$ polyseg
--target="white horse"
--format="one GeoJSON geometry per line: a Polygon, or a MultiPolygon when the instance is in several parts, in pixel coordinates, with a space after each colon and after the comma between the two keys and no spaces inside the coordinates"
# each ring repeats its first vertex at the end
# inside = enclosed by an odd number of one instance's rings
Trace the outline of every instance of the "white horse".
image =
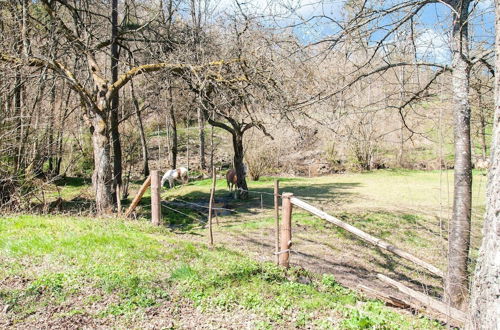
{"type": "Polygon", "coordinates": [[[161,182],[161,186],[162,188],[167,180],[169,183],[169,187],[173,189],[175,181],[179,181],[183,183],[184,184],[188,183],[188,172],[187,168],[183,167],[180,167],[180,168],[169,170],[166,172],[162,178],[161,182]]]}

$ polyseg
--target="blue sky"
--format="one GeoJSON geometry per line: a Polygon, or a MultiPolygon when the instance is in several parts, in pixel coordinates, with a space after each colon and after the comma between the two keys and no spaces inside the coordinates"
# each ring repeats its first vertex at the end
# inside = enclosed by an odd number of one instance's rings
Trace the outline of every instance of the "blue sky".
{"type": "MultiPolygon", "coordinates": [[[[293,24],[299,24],[292,30],[304,42],[315,42],[335,33],[335,26],[329,18],[339,19],[343,17],[342,9],[346,0],[240,0],[246,14],[264,17],[267,26],[276,25],[282,27],[293,24]],[[276,18],[269,19],[270,14],[276,18]]],[[[418,54],[421,59],[441,63],[449,62],[450,55],[449,44],[452,13],[449,7],[443,3],[427,4],[415,20],[416,41],[418,54]]],[[[470,34],[475,48],[479,42],[485,49],[492,46],[494,39],[494,25],[493,0],[477,0],[472,3],[473,14],[470,20],[470,34]]],[[[379,30],[371,35],[371,40],[375,42],[381,38],[390,27],[390,20],[395,17],[388,17],[378,23],[379,30]]],[[[223,12],[232,12],[236,8],[234,0],[220,0],[215,11],[219,14],[223,12]]],[[[385,0],[386,6],[400,2],[396,0],[385,0]]],[[[390,37],[386,42],[394,41],[394,37],[390,37]]]]}

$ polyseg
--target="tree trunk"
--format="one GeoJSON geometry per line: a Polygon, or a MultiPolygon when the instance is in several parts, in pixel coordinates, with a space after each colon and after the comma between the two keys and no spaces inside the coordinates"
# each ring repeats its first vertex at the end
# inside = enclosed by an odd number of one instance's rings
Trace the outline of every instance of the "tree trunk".
{"type": "MultiPolygon", "coordinates": [[[[403,118],[400,118],[400,144],[399,148],[398,157],[397,157],[400,168],[404,168],[404,158],[403,160],[404,152],[404,122],[403,118]]],[[[400,106],[403,106],[404,102],[405,94],[404,85],[405,81],[405,77],[404,72],[405,68],[401,67],[399,80],[400,84],[400,106]]],[[[403,113],[402,111],[401,114],[403,113]]]]}
{"type": "Polygon", "coordinates": [[[16,124],[16,147],[15,164],[15,168],[16,172],[21,172],[24,168],[22,165],[22,156],[24,152],[23,142],[24,128],[23,118],[22,103],[21,99],[22,97],[22,87],[21,74],[17,71],[15,75],[14,100],[15,117],[17,117],[16,124]]]}
{"type": "Polygon", "coordinates": [[[61,128],[58,134],[57,149],[57,156],[55,166],[53,173],[54,177],[60,175],[63,153],[63,131],[61,128]]]}
{"type": "MultiPolygon", "coordinates": [[[[500,289],[499,285],[500,273],[500,159],[500,77],[497,73],[495,76],[495,108],[493,138],[491,148],[491,165],[489,170],[489,174],[487,191],[485,220],[483,228],[483,238],[473,281],[470,308],[470,314],[467,326],[468,329],[497,329],[500,312],[500,289]]],[[[495,62],[496,72],[500,72],[500,3],[496,0],[496,58],[495,62]]]]}
{"type": "Polygon", "coordinates": [[[139,103],[135,96],[135,92],[133,83],[131,80],[130,84],[131,88],[131,95],[135,110],[135,113],[139,129],[141,143],[143,162],[143,173],[145,179],[149,176],[150,169],[149,171],[148,153],[146,136],[145,135],[141,116],[139,103]]]}
{"type": "MultiPolygon", "coordinates": [[[[121,186],[122,182],[122,154],[119,130],[119,91],[117,91],[112,97],[110,101],[111,119],[111,132],[113,151],[113,166],[114,182],[116,186],[121,186]]],[[[112,25],[111,36],[111,67],[112,83],[116,82],[118,78],[118,70],[119,50],[116,40],[118,33],[118,12],[117,8],[118,4],[118,0],[112,0],[111,5],[111,21],[112,25]]]]}
{"type": "Polygon", "coordinates": [[[197,112],[199,127],[199,151],[200,165],[200,169],[204,170],[206,169],[205,150],[205,119],[201,108],[198,108],[197,112]]]}
{"type": "MultiPolygon", "coordinates": [[[[61,167],[63,155],[64,142],[63,137],[64,139],[64,128],[63,130],[65,120],[67,119],[70,113],[70,110],[68,106],[70,100],[71,94],[71,89],[68,89],[67,95],[64,101],[64,106],[63,108],[62,92],[60,96],[61,101],[59,110],[65,109],[59,117],[58,129],[56,147],[56,151],[55,166],[52,176],[56,176],[60,175],[61,171],[61,167]]],[[[67,175],[64,172],[63,175],[67,175]]]]}
{"type": "Polygon", "coordinates": [[[234,158],[233,159],[237,177],[237,182],[236,184],[237,188],[241,189],[238,194],[240,198],[244,199],[248,197],[248,187],[246,182],[244,162],[243,139],[243,131],[236,129],[232,133],[232,138],[234,154],[234,158]]]}
{"type": "MultiPolygon", "coordinates": [[[[118,107],[118,103],[117,96],[112,98],[111,107],[111,118],[110,122],[111,126],[111,132],[113,151],[113,166],[114,180],[116,185],[122,185],[122,154],[120,138],[119,129],[118,107]]],[[[115,94],[118,95],[118,93],[115,94]]]]}
{"type": "Polygon", "coordinates": [[[148,158],[148,153],[146,136],[145,135],[141,117],[140,113],[136,110],[136,115],[138,123],[141,142],[142,153],[143,161],[143,175],[145,179],[149,176],[150,172],[148,158]]]}
{"type": "Polygon", "coordinates": [[[467,270],[470,241],[470,235],[472,168],[471,163],[470,119],[471,115],[468,98],[469,94],[469,81],[470,67],[467,62],[468,54],[468,28],[467,21],[470,0],[455,1],[455,8],[460,15],[454,14],[452,45],[453,52],[452,73],[453,95],[455,154],[454,179],[454,193],[453,214],[450,225],[448,241],[449,245],[448,254],[448,272],[445,281],[445,300],[453,307],[462,309],[466,306],[468,293],[468,275],[467,270]]]}
{"type": "Polygon", "coordinates": [[[478,96],[479,100],[478,102],[480,121],[480,126],[481,144],[482,158],[484,161],[487,157],[487,152],[486,131],[486,117],[485,112],[483,107],[481,91],[479,91],[478,96]]]}
{"type": "Polygon", "coordinates": [[[214,132],[214,128],[215,127],[211,126],[210,131],[211,132],[210,139],[210,174],[212,174],[212,172],[214,169],[214,132]]]}
{"type": "Polygon", "coordinates": [[[110,147],[106,119],[101,116],[96,112],[92,121],[92,137],[94,156],[94,171],[92,179],[93,184],[93,188],[95,192],[96,204],[97,213],[111,213],[113,206],[113,182],[111,170],[111,164],[110,147]]]}
{"type": "Polygon", "coordinates": [[[51,104],[50,111],[48,127],[48,148],[47,152],[48,168],[48,175],[52,175],[54,171],[54,136],[55,132],[54,131],[54,127],[56,108],[56,93],[55,86],[52,86],[50,93],[50,100],[51,104]]]}
{"type": "Polygon", "coordinates": [[[177,164],[178,142],[177,131],[176,120],[174,110],[172,90],[172,87],[169,87],[169,99],[170,103],[169,108],[169,117],[170,125],[172,129],[172,133],[170,151],[170,164],[173,169],[177,168],[177,164]]]}
{"type": "Polygon", "coordinates": [[[478,135],[481,141],[481,157],[484,161],[487,157],[487,153],[486,132],[486,115],[483,106],[483,101],[482,88],[481,83],[479,83],[473,87],[477,95],[477,104],[479,120],[479,130],[478,135]]]}

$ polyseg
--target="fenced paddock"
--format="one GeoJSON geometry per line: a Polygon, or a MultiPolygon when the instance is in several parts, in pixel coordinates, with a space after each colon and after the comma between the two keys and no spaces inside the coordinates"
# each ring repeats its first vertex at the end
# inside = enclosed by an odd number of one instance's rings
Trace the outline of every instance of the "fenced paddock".
{"type": "MultiPolygon", "coordinates": [[[[363,195],[353,196],[359,185],[355,182],[338,182],[327,185],[320,182],[310,186],[291,184],[285,179],[283,191],[293,191],[295,195],[279,200],[283,222],[287,217],[287,206],[282,207],[282,201],[289,200],[291,206],[290,219],[291,246],[281,246],[280,252],[276,255],[275,199],[283,196],[274,193],[270,184],[250,188],[250,201],[226,207],[217,204],[218,200],[230,197],[227,191],[223,190],[216,194],[214,215],[226,208],[226,215],[218,215],[217,220],[221,222],[213,228],[215,244],[227,245],[243,250],[261,260],[273,260],[287,256],[291,264],[322,273],[333,273],[341,283],[350,287],[356,287],[393,305],[421,309],[425,305],[434,307],[439,318],[460,324],[463,314],[433,300],[429,296],[440,297],[445,258],[447,207],[446,188],[440,188],[437,195],[444,195],[439,203],[435,203],[434,209],[419,207],[423,200],[421,190],[429,195],[428,187],[420,186],[408,182],[407,186],[398,187],[399,192],[408,192],[412,205],[397,203],[401,211],[394,215],[382,210],[374,212],[375,216],[361,215],[354,216],[338,207],[335,211],[335,217],[317,207],[331,209],[331,200],[336,205],[342,206],[354,199],[365,199],[368,205],[376,204],[376,199],[363,195]],[[400,293],[395,294],[395,290],[387,290],[388,285],[400,290],[391,280],[405,285],[400,293]],[[439,217],[431,218],[425,212],[443,211],[439,217]],[[355,235],[356,229],[368,235],[368,240],[355,235]]],[[[189,192],[187,196],[173,198],[162,202],[166,212],[183,212],[173,201],[200,205],[200,194],[196,200],[189,199],[189,192]]],[[[481,196],[480,190],[481,182],[476,181],[474,196],[481,196]]],[[[196,217],[202,225],[207,225],[207,218],[196,217]]],[[[481,213],[477,206],[481,202],[476,199],[475,217],[481,213]]],[[[281,244],[287,243],[286,236],[282,236],[281,244]]],[[[412,181],[404,175],[401,181],[412,181]]],[[[394,190],[387,193],[394,196],[394,190]]],[[[205,193],[205,201],[210,201],[205,193]]],[[[178,194],[182,196],[182,188],[178,194]]]]}

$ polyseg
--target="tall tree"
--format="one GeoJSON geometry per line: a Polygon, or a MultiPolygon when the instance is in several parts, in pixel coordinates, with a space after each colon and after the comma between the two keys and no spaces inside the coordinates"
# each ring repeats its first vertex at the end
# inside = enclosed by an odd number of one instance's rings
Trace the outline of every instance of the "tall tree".
{"type": "Polygon", "coordinates": [[[468,274],[467,270],[470,241],[471,215],[472,187],[471,141],[470,128],[471,111],[469,103],[470,63],[469,56],[468,25],[470,0],[448,0],[447,2],[453,9],[452,37],[451,41],[452,51],[452,75],[454,126],[454,141],[455,149],[453,214],[448,237],[449,246],[448,253],[448,272],[445,281],[445,300],[455,307],[463,308],[467,305],[468,289],[468,274]]]}
{"type": "MultiPolygon", "coordinates": [[[[200,58],[203,54],[202,49],[202,23],[207,14],[207,10],[210,0],[190,0],[190,7],[192,29],[191,31],[192,37],[192,43],[193,53],[195,57],[195,61],[199,63],[200,58]]],[[[202,109],[198,106],[197,111],[198,128],[199,146],[198,152],[199,154],[199,165],[200,169],[204,170],[206,169],[205,148],[205,118],[202,109]]]]}
{"type": "Polygon", "coordinates": [[[454,192],[453,214],[449,227],[448,270],[444,285],[445,289],[444,299],[454,307],[463,308],[467,304],[468,288],[468,277],[467,270],[470,240],[472,170],[471,161],[471,153],[469,89],[471,66],[480,62],[478,58],[471,57],[469,53],[469,24],[472,0],[408,0],[395,2],[389,1],[373,2],[352,0],[345,3],[349,13],[346,21],[333,18],[337,25],[338,33],[325,39],[332,48],[336,47],[341,51],[345,51],[348,59],[356,64],[352,78],[328,97],[342,93],[368,77],[401,67],[435,67],[434,73],[422,89],[414,92],[396,106],[404,122],[403,109],[413,103],[422,99],[426,92],[443,72],[451,71],[452,77],[455,158],[454,175],[454,192]],[[438,5],[448,9],[452,16],[452,23],[450,27],[452,59],[451,64],[444,64],[434,59],[428,60],[421,56],[415,56],[415,60],[395,61],[390,58],[389,45],[396,34],[409,24],[411,33],[408,38],[417,50],[415,21],[419,19],[419,15],[430,5],[438,5]],[[364,45],[360,51],[355,50],[356,44],[364,45]]]}
{"type": "Polygon", "coordinates": [[[139,105],[139,101],[136,96],[133,81],[130,81],[130,88],[132,101],[134,106],[135,114],[139,131],[141,143],[141,147],[143,162],[143,175],[145,179],[149,176],[150,172],[149,166],[148,153],[147,142],[142,119],[141,114],[143,108],[139,105]]]}
{"type": "Polygon", "coordinates": [[[174,101],[173,92],[173,87],[170,83],[168,89],[169,96],[168,98],[169,102],[167,106],[168,108],[168,122],[169,130],[168,128],[169,136],[169,147],[170,155],[169,164],[173,169],[177,168],[178,143],[177,124],[174,101]]]}
{"type": "Polygon", "coordinates": [[[500,20],[500,1],[496,0],[495,5],[496,18],[495,23],[496,36],[495,49],[496,54],[495,65],[496,71],[494,87],[495,91],[495,107],[493,137],[491,147],[491,165],[489,170],[486,203],[486,211],[483,229],[483,239],[479,252],[479,256],[472,285],[472,292],[470,302],[470,312],[467,325],[467,329],[498,329],[500,314],[500,74],[500,20]]]}
{"type": "MultiPolygon", "coordinates": [[[[166,62],[139,65],[132,68],[123,74],[114,82],[107,79],[104,68],[97,55],[102,55],[104,48],[111,44],[111,39],[103,40],[97,36],[103,32],[98,30],[88,33],[93,28],[99,29],[100,25],[91,22],[95,20],[102,19],[102,15],[88,9],[89,3],[85,1],[70,3],[66,1],[57,1],[41,0],[41,6],[46,26],[44,31],[56,31],[61,43],[69,50],[55,59],[45,59],[41,54],[36,54],[26,57],[21,57],[4,52],[0,52],[0,61],[22,66],[42,68],[50,71],[68,81],[69,85],[79,96],[84,109],[88,126],[91,132],[94,158],[94,170],[92,178],[93,189],[95,194],[97,212],[106,213],[113,211],[113,187],[112,163],[109,136],[110,126],[110,107],[111,101],[115,96],[130,80],[139,75],[162,70],[172,75],[182,76],[194,73],[199,76],[204,76],[207,80],[220,79],[220,75],[209,68],[220,68],[227,64],[223,60],[196,66],[185,64],[174,64],[166,62]],[[67,58],[70,54],[79,58],[80,65],[72,69],[67,64],[67,58]],[[86,74],[75,72],[77,68],[86,70],[86,74]],[[90,77],[90,83],[86,80],[90,77]]],[[[140,30],[142,25],[133,30],[140,30]]]]}
{"type": "MultiPolygon", "coordinates": [[[[110,106],[111,118],[110,122],[111,128],[111,133],[113,152],[113,172],[115,189],[120,189],[122,182],[122,152],[119,129],[119,93],[117,92],[112,97],[110,101],[110,106]]],[[[114,84],[118,80],[119,68],[119,56],[118,33],[118,0],[111,0],[111,33],[110,38],[111,42],[110,46],[111,50],[111,57],[110,61],[111,73],[111,84],[114,84]]]]}

